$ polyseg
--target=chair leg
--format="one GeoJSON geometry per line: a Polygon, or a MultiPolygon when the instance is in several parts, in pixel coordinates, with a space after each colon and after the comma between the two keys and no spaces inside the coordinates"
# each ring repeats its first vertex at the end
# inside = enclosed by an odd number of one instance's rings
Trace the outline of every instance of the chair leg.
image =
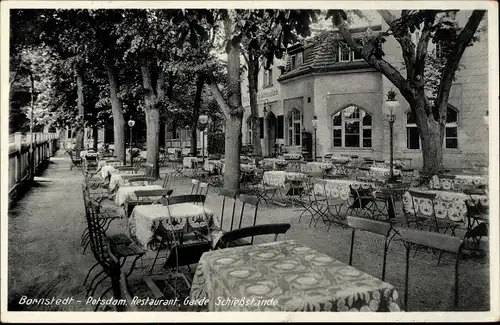
{"type": "Polygon", "coordinates": [[[107,275],[101,279],[101,280],[96,283],[91,293],[90,292],[90,296],[93,296],[96,290],[99,285],[100,284],[105,280],[110,277],[108,276],[110,275],[105,274],[107,275]]]}
{"type": "Polygon", "coordinates": [[[92,271],[96,266],[100,265],[101,264],[97,263],[93,265],[89,270],[83,283],[83,285],[84,287],[92,271]]]}
{"type": "Polygon", "coordinates": [[[353,250],[355,234],[355,230],[353,227],[352,232],[351,241],[350,250],[349,261],[349,265],[352,265],[353,250]]]}
{"type": "Polygon", "coordinates": [[[86,294],[88,297],[95,281],[100,275],[105,274],[105,270],[103,270],[97,274],[93,279],[90,284],[86,294]]]}
{"type": "Polygon", "coordinates": [[[161,248],[163,245],[164,241],[162,238],[162,240],[159,247],[158,248],[157,252],[152,265],[150,270],[149,275],[152,275],[153,270],[156,262],[158,258],[161,248]]]}
{"type": "Polygon", "coordinates": [[[386,260],[388,248],[388,237],[385,238],[384,249],[383,259],[382,274],[382,281],[385,281],[386,264],[386,260]]]}
{"type": "Polygon", "coordinates": [[[440,264],[440,261],[443,253],[445,252],[441,250],[439,254],[438,259],[437,266],[441,265],[440,264]]]}
{"type": "MultiPolygon", "coordinates": [[[[112,286],[111,286],[107,288],[101,295],[99,299],[100,302],[104,296],[112,289],[112,286]]],[[[94,310],[95,313],[98,309],[100,305],[101,304],[97,304],[94,310]]]]}
{"type": "Polygon", "coordinates": [[[458,306],[458,287],[459,283],[458,274],[458,264],[461,257],[461,253],[457,254],[457,257],[455,265],[455,274],[454,299],[454,308],[457,308],[458,306]]]}
{"type": "Polygon", "coordinates": [[[407,248],[406,246],[406,259],[405,278],[405,284],[404,303],[404,307],[405,311],[408,311],[408,294],[409,266],[409,259],[410,247],[412,246],[408,246],[407,248]]]}
{"type": "Polygon", "coordinates": [[[125,276],[127,278],[131,275],[135,267],[135,265],[138,259],[143,256],[142,254],[137,256],[136,257],[132,263],[131,267],[129,271],[125,276]]]}

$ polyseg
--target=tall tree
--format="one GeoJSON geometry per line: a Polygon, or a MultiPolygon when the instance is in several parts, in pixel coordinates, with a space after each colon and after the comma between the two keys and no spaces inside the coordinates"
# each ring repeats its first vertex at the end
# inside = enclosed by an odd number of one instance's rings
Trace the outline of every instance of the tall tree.
{"type": "Polygon", "coordinates": [[[475,35],[481,21],[485,14],[485,10],[474,10],[470,15],[466,24],[461,29],[453,14],[459,10],[402,10],[398,16],[387,10],[378,11],[389,27],[387,31],[367,37],[361,42],[355,39],[351,33],[347,22],[348,13],[341,10],[328,10],[327,19],[331,17],[333,23],[338,29],[343,38],[353,51],[390,80],[408,103],[411,109],[415,113],[418,130],[422,145],[423,165],[424,171],[433,172],[442,168],[443,156],[443,143],[450,90],[461,59],[465,49],[478,39],[475,35]],[[395,67],[385,60],[382,45],[388,37],[394,37],[401,47],[401,52],[404,62],[406,77],[395,67]],[[430,65],[436,63],[429,53],[429,45],[430,41],[439,44],[443,50],[440,56],[441,69],[429,69],[430,65]],[[412,38],[418,29],[420,36],[415,43],[412,38]],[[426,76],[426,73],[434,72],[434,77],[426,76]]]}

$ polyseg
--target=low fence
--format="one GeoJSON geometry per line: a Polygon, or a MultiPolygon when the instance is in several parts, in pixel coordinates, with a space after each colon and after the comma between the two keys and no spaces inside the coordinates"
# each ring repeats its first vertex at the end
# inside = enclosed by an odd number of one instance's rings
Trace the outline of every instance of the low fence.
{"type": "Polygon", "coordinates": [[[49,159],[59,147],[59,135],[56,133],[33,133],[33,144],[31,147],[31,137],[16,132],[13,136],[13,142],[9,144],[9,198],[15,198],[19,193],[23,185],[31,181],[36,173],[44,169],[48,164],[49,159]]]}

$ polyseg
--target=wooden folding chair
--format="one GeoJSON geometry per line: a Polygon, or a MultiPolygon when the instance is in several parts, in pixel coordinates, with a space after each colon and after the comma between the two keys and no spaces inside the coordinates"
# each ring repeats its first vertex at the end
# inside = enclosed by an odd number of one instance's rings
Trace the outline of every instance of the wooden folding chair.
{"type": "Polygon", "coordinates": [[[396,230],[404,243],[406,251],[406,260],[405,283],[404,306],[405,310],[408,311],[408,293],[409,271],[409,258],[410,250],[413,245],[417,245],[417,247],[425,247],[451,253],[456,255],[454,279],[454,307],[457,307],[458,303],[458,266],[461,255],[461,250],[463,245],[463,241],[457,237],[430,232],[405,228],[397,228],[396,230]]]}
{"type": "Polygon", "coordinates": [[[352,265],[352,260],[354,244],[355,232],[356,230],[360,230],[367,231],[372,233],[381,235],[385,237],[383,257],[382,272],[382,280],[385,281],[386,263],[386,258],[388,249],[391,241],[394,237],[395,233],[390,239],[390,234],[392,229],[391,224],[385,222],[377,221],[354,217],[348,216],[347,219],[347,223],[352,229],[351,245],[349,259],[349,265],[352,265]]]}

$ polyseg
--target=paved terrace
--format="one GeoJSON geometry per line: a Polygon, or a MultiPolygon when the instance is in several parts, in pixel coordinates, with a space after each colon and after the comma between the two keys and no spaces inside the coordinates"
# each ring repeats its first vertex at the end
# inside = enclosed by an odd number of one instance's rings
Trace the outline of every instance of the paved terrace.
{"type": "MultiPolygon", "coordinates": [[[[90,248],[84,255],[80,246],[80,236],[85,227],[84,206],[81,185],[84,176],[77,169],[70,170],[70,158],[59,151],[51,160],[48,168],[41,177],[37,177],[30,191],[9,211],[8,282],[9,310],[19,310],[40,311],[44,310],[89,311],[93,309],[91,305],[84,305],[86,288],[82,285],[87,271],[95,263],[90,248]],[[83,302],[62,306],[49,305],[27,306],[19,303],[23,296],[30,298],[61,298],[72,297],[83,302]]],[[[409,309],[413,311],[436,311],[451,310],[453,302],[453,279],[454,257],[444,254],[440,266],[437,266],[437,255],[420,251],[411,262],[410,273],[409,309]]],[[[259,209],[258,224],[277,222],[289,222],[292,226],[287,234],[278,239],[293,239],[303,244],[347,263],[348,259],[351,232],[334,226],[327,232],[325,225],[320,222],[313,229],[308,226],[309,218],[305,217],[298,223],[299,212],[291,207],[285,208],[262,205],[259,209]]],[[[488,256],[479,258],[467,258],[459,263],[459,309],[470,311],[489,311],[489,273],[488,256]]],[[[381,277],[383,237],[358,231],[352,266],[377,277],[381,277]]],[[[399,294],[401,307],[404,290],[404,246],[399,242],[393,242],[388,252],[386,282],[395,286],[399,294]]],[[[143,298],[152,296],[140,279],[149,264],[150,252],[144,261],[137,262],[137,268],[128,280],[134,295],[143,298]]],[[[222,198],[210,189],[205,205],[216,213],[220,213],[222,198]]],[[[190,193],[191,180],[186,178],[174,183],[174,194],[190,193]]],[[[126,220],[113,221],[109,233],[127,231],[126,220]]],[[[139,310],[169,311],[168,307],[139,307],[139,310]]],[[[242,224],[251,225],[251,210],[242,224]]],[[[403,219],[401,208],[397,206],[398,221],[403,219]]],[[[108,201],[105,206],[109,209],[114,209],[114,202],[108,201]]],[[[264,237],[256,242],[270,241],[272,237],[264,237]]],[[[97,297],[108,285],[98,288],[97,297]]],[[[162,176],[170,170],[161,168],[162,176]]],[[[225,212],[225,223],[230,221],[225,212]]]]}

